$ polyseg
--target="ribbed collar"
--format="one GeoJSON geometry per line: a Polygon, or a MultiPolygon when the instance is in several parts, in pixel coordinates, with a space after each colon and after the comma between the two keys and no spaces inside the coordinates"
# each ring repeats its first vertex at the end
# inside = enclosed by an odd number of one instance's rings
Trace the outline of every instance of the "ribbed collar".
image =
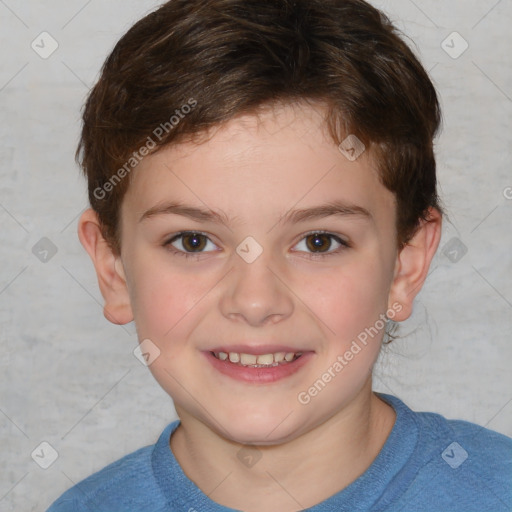
{"type": "MultiPolygon", "coordinates": [[[[336,512],[360,510],[370,510],[379,502],[379,509],[400,495],[416,474],[415,468],[410,467],[405,471],[408,462],[417,447],[419,435],[415,413],[406,406],[400,399],[387,394],[377,393],[379,397],[393,407],[396,413],[395,423],[383,447],[369,468],[351,484],[336,494],[307,510],[311,512],[336,512]],[[393,479],[393,486],[389,485],[393,479]]],[[[186,476],[170,448],[170,437],[180,424],[180,420],[176,420],[165,428],[154,447],[152,455],[152,466],[156,480],[163,494],[173,510],[185,510],[194,509],[198,512],[239,512],[216,503],[207,496],[186,476]]]]}

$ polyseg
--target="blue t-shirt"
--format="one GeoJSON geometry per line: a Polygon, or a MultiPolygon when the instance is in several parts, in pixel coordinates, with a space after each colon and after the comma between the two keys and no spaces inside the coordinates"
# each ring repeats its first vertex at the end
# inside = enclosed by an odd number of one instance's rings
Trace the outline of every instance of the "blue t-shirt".
{"type": "MultiPolygon", "coordinates": [[[[380,397],[392,406],[396,412],[395,424],[381,451],[367,470],[349,486],[322,502],[306,510],[313,512],[401,511],[408,512],[512,512],[512,439],[469,422],[446,419],[439,414],[414,412],[396,397],[378,393],[380,397]]],[[[46,512],[231,512],[235,510],[220,505],[210,499],[184,474],[169,445],[170,436],[180,423],[178,419],[166,427],[155,445],[142,448],[113,463],[82,481],[66,492],[46,512]]]]}

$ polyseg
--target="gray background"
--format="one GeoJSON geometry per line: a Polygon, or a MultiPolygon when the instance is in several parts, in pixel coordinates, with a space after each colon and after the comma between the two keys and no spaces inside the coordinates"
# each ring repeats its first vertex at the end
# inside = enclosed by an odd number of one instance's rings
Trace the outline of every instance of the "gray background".
{"type": "MultiPolygon", "coordinates": [[[[0,0],[0,259],[0,437],[1,449],[0,510],[37,511],[44,509],[68,487],[117,458],[154,441],[165,425],[176,417],[172,402],[132,353],[137,344],[133,325],[121,327],[109,324],[102,316],[102,303],[92,265],[76,237],[76,220],[86,205],[85,184],[74,162],[81,105],[112,45],[135,20],[158,4],[149,0],[49,0],[45,2],[0,0]],[[51,49],[51,40],[40,33],[47,30],[60,46],[45,60],[30,47],[33,40],[40,53],[51,49]],[[39,443],[46,441],[59,456],[46,471],[31,458],[31,453],[40,464],[51,462],[52,449],[39,443]]],[[[441,193],[452,223],[445,222],[442,242],[426,285],[418,297],[413,318],[401,327],[404,338],[384,350],[376,372],[375,389],[397,395],[414,409],[436,411],[448,417],[472,421],[512,436],[512,342],[511,218],[512,190],[510,120],[512,116],[512,67],[510,62],[512,1],[462,2],[397,0],[376,2],[414,42],[421,58],[437,85],[444,109],[444,128],[437,147],[441,193]],[[470,47],[455,59],[465,45],[456,30],[470,47]]]]}

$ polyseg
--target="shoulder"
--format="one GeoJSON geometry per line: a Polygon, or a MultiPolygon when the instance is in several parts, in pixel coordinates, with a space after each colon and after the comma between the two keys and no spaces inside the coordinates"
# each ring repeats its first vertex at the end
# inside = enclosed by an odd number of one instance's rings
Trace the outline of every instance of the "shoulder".
{"type": "MultiPolygon", "coordinates": [[[[445,458],[449,460],[453,450],[455,458],[462,463],[461,459],[476,463],[484,463],[486,468],[493,467],[508,466],[512,465],[512,438],[474,423],[462,420],[448,419],[438,413],[413,411],[397,398],[390,395],[378,394],[384,399],[390,403],[402,416],[406,416],[413,420],[417,427],[419,434],[419,441],[423,446],[423,453],[429,449],[436,451],[441,447],[447,448],[445,458]],[[454,446],[449,446],[454,442],[454,446]]],[[[452,467],[456,462],[452,462],[452,467]]]]}
{"type": "Polygon", "coordinates": [[[478,425],[469,422],[458,420],[450,420],[438,415],[430,420],[440,426],[438,431],[440,447],[437,463],[430,465],[433,471],[442,466],[442,471],[436,472],[435,482],[439,485],[444,484],[445,492],[462,504],[465,511],[482,510],[507,511],[512,510],[512,439],[506,436],[478,425]]]}
{"type": "MultiPolygon", "coordinates": [[[[85,512],[98,511],[119,512],[129,510],[135,512],[149,509],[155,512],[164,511],[165,500],[155,479],[152,464],[152,456],[156,445],[150,445],[137,450],[112,463],[73,486],[51,505],[47,512],[85,512]]],[[[171,431],[175,422],[166,427],[162,436],[171,431]]]]}
{"type": "Polygon", "coordinates": [[[410,474],[409,486],[402,498],[403,502],[420,510],[431,507],[440,507],[446,511],[479,511],[483,510],[504,511],[512,510],[512,439],[504,435],[473,423],[465,421],[448,419],[439,414],[427,412],[414,412],[394,396],[389,401],[395,409],[399,408],[416,424],[418,433],[416,446],[406,467],[410,474]]]}
{"type": "MultiPolygon", "coordinates": [[[[452,468],[467,463],[475,472],[484,472],[488,475],[500,476],[505,469],[512,470],[512,438],[506,436],[497,432],[468,421],[448,419],[439,414],[433,413],[420,412],[415,414],[425,440],[432,442],[433,446],[446,445],[441,453],[443,460],[452,468]]],[[[510,473],[506,476],[510,478],[510,473]]]]}
{"type": "Polygon", "coordinates": [[[497,495],[505,493],[512,509],[512,439],[504,435],[476,424],[460,420],[448,420],[441,417],[452,435],[448,440],[453,439],[442,452],[442,458],[452,469],[456,469],[459,465],[467,464],[467,468],[478,480],[482,486],[487,486],[490,490],[494,489],[497,495]]]}

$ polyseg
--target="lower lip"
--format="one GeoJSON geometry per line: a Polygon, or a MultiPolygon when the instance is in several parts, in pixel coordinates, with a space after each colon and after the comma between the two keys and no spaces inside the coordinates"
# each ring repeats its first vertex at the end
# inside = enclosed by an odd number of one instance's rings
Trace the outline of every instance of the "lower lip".
{"type": "Polygon", "coordinates": [[[267,368],[263,367],[249,367],[243,366],[218,359],[210,352],[203,352],[208,360],[216,370],[234,379],[245,382],[261,384],[272,383],[285,378],[297,372],[312,359],[314,352],[305,352],[300,357],[293,361],[288,363],[275,366],[271,366],[267,368]]]}

